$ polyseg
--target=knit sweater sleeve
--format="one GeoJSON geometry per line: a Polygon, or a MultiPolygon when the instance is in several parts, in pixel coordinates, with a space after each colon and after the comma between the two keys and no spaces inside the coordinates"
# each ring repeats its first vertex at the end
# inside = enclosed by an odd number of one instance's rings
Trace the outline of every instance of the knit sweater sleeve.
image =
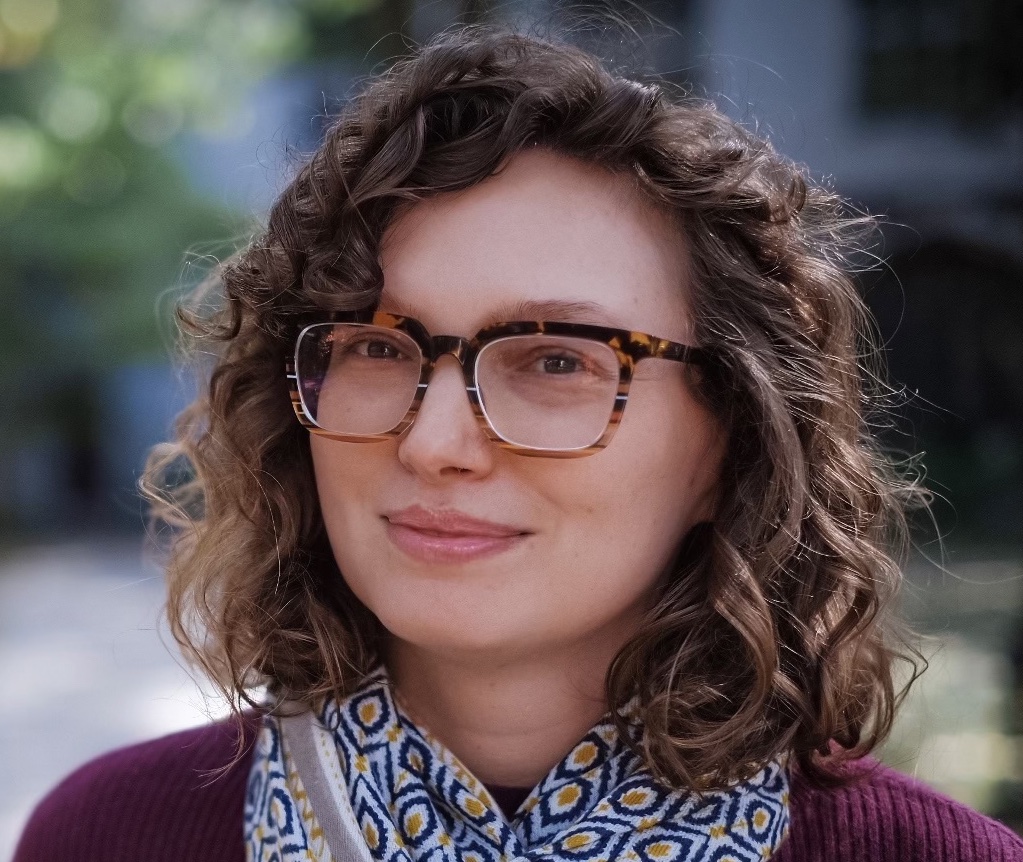
{"type": "Polygon", "coordinates": [[[241,828],[251,744],[255,731],[251,720],[222,722],[110,752],[74,771],[42,800],[30,817],[16,850],[13,862],[54,862],[59,859],[80,862],[182,862],[243,862],[244,852],[241,828]],[[236,758],[239,727],[246,750],[241,759],[236,758]]]}
{"type": "MultiPolygon", "coordinates": [[[[71,859],[81,862],[181,862],[242,862],[244,855],[241,824],[255,722],[248,720],[241,725],[245,755],[237,760],[238,724],[223,722],[115,751],[86,764],[58,785],[36,808],[16,849],[13,862],[48,862],[71,859]]],[[[1023,841],[1004,826],[884,766],[871,764],[858,768],[859,778],[838,789],[816,789],[796,775],[792,784],[792,827],[773,862],[1023,862],[1023,841]]]]}
{"type": "Polygon", "coordinates": [[[855,767],[856,778],[844,787],[825,789],[811,787],[797,775],[793,778],[790,834],[776,855],[773,862],[933,862],[1023,862],[1023,840],[1005,826],[934,791],[922,783],[870,760],[855,767]]]}

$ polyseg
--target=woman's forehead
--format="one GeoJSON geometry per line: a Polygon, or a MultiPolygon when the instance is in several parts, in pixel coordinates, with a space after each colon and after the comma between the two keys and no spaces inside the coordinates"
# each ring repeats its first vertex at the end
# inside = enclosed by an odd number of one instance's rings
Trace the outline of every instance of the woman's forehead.
{"type": "Polygon", "coordinates": [[[514,155],[499,173],[466,190],[429,197],[401,214],[386,232],[380,251],[385,283],[382,305],[420,318],[428,325],[475,327],[480,319],[564,319],[655,331],[667,337],[686,337],[685,288],[688,268],[685,245],[679,229],[637,193],[630,179],[549,151],[533,150],[514,155]],[[432,324],[430,316],[445,318],[432,324]]]}

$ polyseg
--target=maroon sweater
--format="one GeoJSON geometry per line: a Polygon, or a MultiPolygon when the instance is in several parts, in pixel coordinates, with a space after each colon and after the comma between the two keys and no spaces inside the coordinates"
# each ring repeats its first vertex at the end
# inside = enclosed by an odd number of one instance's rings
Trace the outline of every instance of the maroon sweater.
{"type": "MultiPolygon", "coordinates": [[[[83,766],[58,785],[37,807],[25,830],[12,862],[243,862],[242,815],[255,724],[245,726],[245,755],[234,763],[237,736],[236,725],[222,722],[111,752],[83,766]]],[[[892,770],[873,763],[849,786],[834,790],[812,789],[795,774],[792,784],[792,830],[773,862],[996,862],[1023,862],[1023,841],[1009,829],[892,770]]]]}

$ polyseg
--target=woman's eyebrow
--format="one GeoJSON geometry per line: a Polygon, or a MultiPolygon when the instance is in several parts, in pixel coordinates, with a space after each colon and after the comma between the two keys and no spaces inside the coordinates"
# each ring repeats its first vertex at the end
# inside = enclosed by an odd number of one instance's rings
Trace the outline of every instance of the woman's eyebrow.
{"type": "MultiPolygon", "coordinates": [[[[544,300],[522,299],[513,301],[500,303],[491,310],[481,322],[481,326],[508,321],[554,321],[586,323],[602,325],[613,325],[613,316],[610,309],[598,303],[585,300],[566,300],[550,299],[544,300]]],[[[398,301],[384,293],[381,296],[379,306],[394,314],[420,319],[420,314],[414,305],[398,301]]]]}
{"type": "Polygon", "coordinates": [[[609,309],[597,303],[589,301],[559,300],[551,300],[521,300],[499,306],[489,317],[489,322],[496,322],[514,320],[553,320],[566,322],[593,323],[609,324],[611,313],[609,309]]]}

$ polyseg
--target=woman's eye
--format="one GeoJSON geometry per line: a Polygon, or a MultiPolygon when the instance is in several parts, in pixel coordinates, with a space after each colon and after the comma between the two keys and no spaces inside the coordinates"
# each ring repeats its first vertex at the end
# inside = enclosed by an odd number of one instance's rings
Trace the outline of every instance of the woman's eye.
{"type": "Polygon", "coordinates": [[[351,350],[356,353],[374,359],[398,359],[403,357],[403,353],[398,346],[385,340],[376,339],[362,341],[352,346],[351,350]]]}
{"type": "Polygon", "coordinates": [[[564,374],[575,373],[584,370],[582,362],[576,357],[564,355],[542,357],[541,364],[543,372],[549,374],[564,374]]]}

